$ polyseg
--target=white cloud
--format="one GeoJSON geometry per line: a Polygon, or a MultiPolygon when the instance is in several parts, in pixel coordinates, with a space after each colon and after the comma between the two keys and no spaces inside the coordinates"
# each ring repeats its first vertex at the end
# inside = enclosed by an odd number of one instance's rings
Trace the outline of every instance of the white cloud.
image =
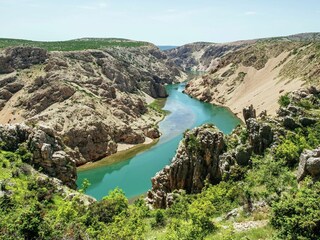
{"type": "Polygon", "coordinates": [[[255,15],[259,14],[255,11],[248,11],[244,13],[246,14],[244,15],[252,15],[250,16],[255,15]]]}

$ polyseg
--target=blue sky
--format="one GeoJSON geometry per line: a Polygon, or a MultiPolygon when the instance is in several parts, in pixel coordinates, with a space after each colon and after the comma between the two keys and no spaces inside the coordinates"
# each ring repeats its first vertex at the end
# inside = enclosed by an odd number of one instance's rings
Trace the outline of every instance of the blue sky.
{"type": "Polygon", "coordinates": [[[64,40],[83,37],[117,37],[148,41],[160,45],[180,45],[191,42],[199,41],[222,42],[265,37],[285,35],[304,32],[320,32],[320,0],[186,0],[163,0],[159,1],[145,0],[7,0],[0,0],[0,37],[17,38],[36,40],[64,40]]]}

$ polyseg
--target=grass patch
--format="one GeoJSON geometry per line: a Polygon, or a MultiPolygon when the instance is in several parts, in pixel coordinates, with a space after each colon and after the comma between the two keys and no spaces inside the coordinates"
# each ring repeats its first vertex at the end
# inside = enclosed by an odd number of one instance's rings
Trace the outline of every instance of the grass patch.
{"type": "Polygon", "coordinates": [[[127,150],[121,151],[104,158],[99,161],[81,166],[77,168],[78,173],[79,172],[87,170],[101,167],[110,165],[126,160],[135,156],[139,153],[144,151],[150,148],[156,144],[159,140],[160,139],[156,139],[151,142],[152,143],[146,144],[139,144],[127,150]]]}
{"type": "Polygon", "coordinates": [[[16,46],[22,46],[39,47],[45,49],[49,51],[78,51],[90,49],[97,49],[113,47],[138,47],[143,46],[149,44],[145,42],[133,41],[124,39],[106,38],[86,38],[73,40],[63,41],[57,41],[47,42],[35,41],[16,39],[10,39],[0,38],[0,49],[16,46]]]}
{"type": "Polygon", "coordinates": [[[165,115],[165,116],[170,114],[170,111],[167,110],[163,110],[164,107],[166,103],[167,99],[165,98],[159,98],[155,99],[152,103],[151,102],[148,106],[154,110],[164,115],[165,115]]]}

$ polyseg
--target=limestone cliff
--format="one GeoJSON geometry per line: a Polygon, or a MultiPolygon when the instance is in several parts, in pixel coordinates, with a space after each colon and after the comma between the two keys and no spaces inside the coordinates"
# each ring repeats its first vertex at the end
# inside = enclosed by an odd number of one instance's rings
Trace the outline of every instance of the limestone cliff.
{"type": "Polygon", "coordinates": [[[154,98],[167,96],[164,84],[178,81],[182,74],[160,50],[151,44],[137,47],[116,47],[94,50],[56,52],[48,52],[42,48],[24,47],[11,47],[0,52],[0,124],[25,122],[28,126],[47,125],[61,138],[62,142],[79,154],[75,164],[80,165],[90,161],[95,161],[116,152],[118,143],[133,144],[143,143],[147,137],[156,137],[160,135],[155,125],[163,116],[147,106],[145,99],[146,94],[154,98]],[[147,134],[152,132],[157,134],[147,134]]]}
{"type": "Polygon", "coordinates": [[[171,165],[164,168],[162,171],[158,172],[152,180],[152,191],[148,191],[148,198],[150,203],[156,207],[165,207],[170,205],[170,193],[176,189],[183,189],[187,191],[187,193],[199,193],[204,186],[206,179],[210,182],[219,181],[221,178],[218,167],[219,161],[219,155],[225,151],[226,146],[223,134],[214,127],[210,125],[204,125],[203,127],[197,128],[186,133],[183,140],[180,144],[171,165]]]}
{"type": "Polygon", "coordinates": [[[235,113],[241,118],[242,109],[248,105],[253,104],[259,114],[266,109],[269,114],[275,115],[278,106],[277,101],[280,95],[299,89],[302,85],[306,85],[310,84],[319,85],[320,81],[319,66],[319,54],[320,34],[316,33],[301,34],[285,37],[262,39],[221,44],[199,43],[186,45],[168,52],[168,56],[183,68],[196,71],[206,71],[202,76],[192,79],[187,86],[185,92],[193,97],[204,101],[229,107],[235,113]]]}

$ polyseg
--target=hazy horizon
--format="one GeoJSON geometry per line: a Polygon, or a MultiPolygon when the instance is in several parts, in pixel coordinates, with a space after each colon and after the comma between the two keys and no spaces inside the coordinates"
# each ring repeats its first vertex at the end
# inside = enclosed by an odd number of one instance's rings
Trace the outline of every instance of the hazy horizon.
{"type": "Polygon", "coordinates": [[[192,0],[170,2],[166,0],[159,2],[152,2],[144,0],[134,2],[127,0],[120,1],[106,0],[72,0],[66,1],[58,0],[53,2],[48,0],[0,0],[0,19],[2,23],[0,38],[6,38],[25,39],[39,41],[59,41],[89,37],[100,38],[123,38],[150,42],[159,45],[177,46],[193,42],[215,42],[219,43],[260,38],[283,36],[308,32],[320,32],[318,24],[320,17],[320,2],[315,0],[298,1],[281,0],[283,1],[272,0],[267,2],[263,1],[243,0],[218,1],[200,0],[196,2],[192,0]]]}

